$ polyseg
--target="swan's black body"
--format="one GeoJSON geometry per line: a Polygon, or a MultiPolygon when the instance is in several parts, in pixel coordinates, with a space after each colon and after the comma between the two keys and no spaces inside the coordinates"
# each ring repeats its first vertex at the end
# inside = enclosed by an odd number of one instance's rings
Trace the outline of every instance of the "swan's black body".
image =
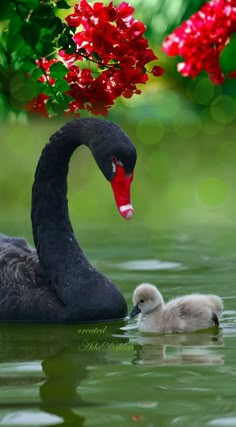
{"type": "Polygon", "coordinates": [[[121,161],[127,174],[133,171],[136,159],[136,151],[129,139],[117,125],[103,120],[93,119],[77,119],[67,124],[51,137],[50,141],[44,148],[36,170],[35,179],[32,192],[32,210],[31,215],[34,239],[37,252],[30,248],[24,239],[11,238],[0,234],[0,321],[32,321],[55,322],[88,321],[98,321],[124,318],[127,313],[126,303],[120,291],[105,277],[92,267],[79,246],[74,234],[69,218],[67,202],[67,177],[69,161],[73,152],[79,145],[84,144],[90,148],[99,167],[108,181],[113,177],[112,160],[113,156],[121,161]]]}

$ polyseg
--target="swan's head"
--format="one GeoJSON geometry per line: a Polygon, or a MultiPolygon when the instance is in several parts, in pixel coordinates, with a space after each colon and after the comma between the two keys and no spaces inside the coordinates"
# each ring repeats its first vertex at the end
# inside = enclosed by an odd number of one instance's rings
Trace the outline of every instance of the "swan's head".
{"type": "Polygon", "coordinates": [[[98,165],[106,179],[110,182],[118,209],[120,213],[125,219],[129,219],[133,217],[134,211],[130,199],[130,189],[133,178],[134,169],[137,157],[136,150],[130,139],[118,125],[105,120],[89,118],[91,119],[78,119],[83,121],[83,125],[86,124],[89,133],[87,144],[90,148],[98,165]]]}
{"type": "Polygon", "coordinates": [[[131,318],[135,316],[140,312],[144,314],[148,313],[154,309],[155,309],[160,306],[161,308],[164,304],[164,301],[162,296],[158,290],[155,286],[147,283],[143,283],[136,287],[133,294],[133,304],[134,306],[130,314],[131,318]]]}

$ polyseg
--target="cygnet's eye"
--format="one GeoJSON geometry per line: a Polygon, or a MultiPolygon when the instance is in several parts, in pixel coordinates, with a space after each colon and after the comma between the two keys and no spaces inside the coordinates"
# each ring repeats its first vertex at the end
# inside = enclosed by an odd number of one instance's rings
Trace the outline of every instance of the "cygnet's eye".
{"type": "Polygon", "coordinates": [[[140,303],[144,303],[144,299],[142,299],[141,298],[140,303]]]}

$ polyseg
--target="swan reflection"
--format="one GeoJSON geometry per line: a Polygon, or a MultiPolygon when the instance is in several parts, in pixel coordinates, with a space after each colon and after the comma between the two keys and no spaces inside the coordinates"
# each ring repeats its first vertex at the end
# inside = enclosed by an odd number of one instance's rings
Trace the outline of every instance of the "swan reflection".
{"type": "MultiPolygon", "coordinates": [[[[129,399],[126,394],[131,395],[136,392],[137,377],[130,364],[148,366],[169,365],[212,365],[223,363],[223,357],[218,349],[224,345],[221,332],[209,331],[202,333],[171,335],[141,335],[129,327],[121,329],[125,322],[116,322],[112,324],[99,324],[96,334],[90,331],[96,327],[93,323],[89,325],[60,325],[4,324],[0,325],[0,340],[1,344],[0,361],[0,376],[2,388],[0,388],[0,425],[40,425],[49,426],[80,427],[85,426],[91,416],[96,424],[95,409],[102,413],[107,411],[110,404],[120,393],[124,393],[123,400],[129,399]],[[100,373],[94,382],[93,371],[100,373]],[[107,393],[101,401],[101,389],[107,393]],[[110,395],[108,385],[114,388],[110,395]],[[127,390],[119,391],[124,384],[127,390]],[[112,384],[109,379],[115,375],[112,384]],[[104,381],[101,372],[105,373],[104,381]]],[[[143,405],[156,401],[151,398],[143,405]]],[[[115,407],[113,414],[118,413],[120,409],[115,407]]],[[[135,407],[139,399],[138,395],[135,399],[135,407]]],[[[129,403],[133,407],[132,399],[129,403]]],[[[121,405],[126,404],[122,401],[121,405]]]]}
{"type": "Polygon", "coordinates": [[[125,322],[115,322],[111,324],[98,324],[97,328],[103,329],[104,333],[93,334],[88,331],[95,328],[95,324],[83,325],[73,325],[4,324],[0,325],[0,340],[1,344],[0,361],[0,377],[4,378],[4,384],[9,390],[6,399],[2,400],[2,393],[0,389],[0,425],[41,425],[48,426],[83,427],[87,418],[83,415],[88,409],[105,405],[93,399],[87,400],[80,396],[80,383],[89,378],[91,370],[98,366],[112,364],[119,352],[107,351],[106,347],[128,343],[128,338],[119,329],[125,322]],[[100,344],[106,343],[106,346],[102,346],[99,351],[83,348],[84,341],[100,344]],[[81,334],[82,330],[86,330],[86,334],[81,334]],[[118,331],[120,336],[119,341],[117,337],[118,331]]]}

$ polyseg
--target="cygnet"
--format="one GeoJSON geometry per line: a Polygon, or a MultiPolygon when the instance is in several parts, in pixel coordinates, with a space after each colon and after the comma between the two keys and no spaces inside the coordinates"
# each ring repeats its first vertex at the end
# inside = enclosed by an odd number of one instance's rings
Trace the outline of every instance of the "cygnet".
{"type": "Polygon", "coordinates": [[[166,305],[159,290],[153,284],[143,283],[136,287],[133,294],[133,301],[134,307],[130,314],[131,318],[139,314],[138,321],[138,327],[139,331],[149,333],[161,333],[184,332],[189,332],[209,328],[215,326],[219,327],[219,318],[223,309],[223,301],[219,296],[208,294],[192,294],[171,299],[166,305]]]}

